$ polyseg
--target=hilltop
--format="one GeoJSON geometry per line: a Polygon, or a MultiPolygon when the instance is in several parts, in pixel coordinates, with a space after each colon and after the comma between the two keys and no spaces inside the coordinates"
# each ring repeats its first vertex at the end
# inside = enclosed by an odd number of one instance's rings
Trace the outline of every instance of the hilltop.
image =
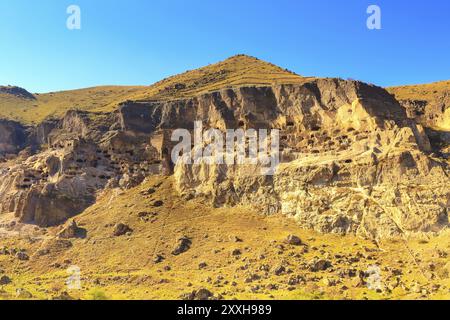
{"type": "Polygon", "coordinates": [[[215,91],[220,89],[245,86],[267,86],[279,84],[290,84],[301,83],[306,80],[295,73],[259,59],[245,55],[236,55],[221,62],[198,69],[180,74],[160,81],[151,86],[135,97],[138,99],[167,99],[192,97],[202,93],[215,91]]]}
{"type": "MultiPolygon", "coordinates": [[[[18,121],[26,125],[39,123],[48,118],[60,118],[69,110],[75,110],[106,113],[116,110],[121,102],[132,100],[172,100],[193,97],[198,95],[223,89],[247,86],[270,86],[284,84],[303,84],[315,78],[301,76],[268,62],[247,55],[239,54],[220,62],[166,78],[151,85],[131,86],[101,86],[74,90],[35,94],[31,94],[25,89],[12,86],[0,86],[0,118],[18,121]]],[[[400,101],[426,101],[428,105],[435,104],[443,99],[449,99],[450,81],[444,81],[429,84],[392,87],[386,89],[400,101]]]]}
{"type": "Polygon", "coordinates": [[[14,120],[26,124],[37,124],[49,117],[61,117],[69,110],[76,110],[96,112],[110,112],[116,110],[120,103],[127,100],[166,100],[190,97],[203,93],[231,87],[302,83],[307,80],[294,73],[259,59],[244,55],[237,55],[221,62],[167,78],[149,86],[104,86],[68,91],[54,92],[32,95],[35,99],[30,99],[28,95],[4,95],[0,90],[0,118],[14,120]]]}
{"type": "Polygon", "coordinates": [[[19,261],[12,255],[0,254],[0,266],[12,281],[0,294],[0,298],[15,299],[17,288],[29,294],[35,299],[47,299],[71,296],[76,299],[179,299],[200,288],[205,288],[216,296],[225,299],[423,299],[425,295],[438,300],[448,298],[450,266],[443,254],[449,251],[449,232],[431,240],[413,239],[408,243],[400,241],[385,241],[379,247],[370,241],[351,236],[325,235],[313,231],[299,229],[295,222],[282,216],[264,216],[251,208],[210,208],[203,199],[184,200],[174,191],[172,178],[153,176],[136,188],[123,191],[113,190],[100,196],[97,203],[76,218],[76,222],[83,235],[68,240],[58,236],[63,227],[32,230],[28,237],[20,239],[10,236],[0,242],[6,251],[17,247],[31,256],[28,261],[19,261]],[[82,274],[81,290],[71,290],[66,295],[67,268],[76,265],[82,274]],[[191,243],[181,255],[172,254],[179,239],[185,237],[191,243]],[[120,222],[130,227],[130,232],[121,236],[113,236],[113,229],[120,222]],[[378,284],[370,278],[370,271],[381,271],[382,281],[378,284]],[[300,238],[303,244],[288,243],[287,239],[293,235],[300,238]],[[370,281],[380,286],[378,291],[367,286],[370,281]],[[156,201],[162,201],[162,206],[155,206],[156,201]],[[433,272],[428,271],[430,265],[434,266],[433,272]]]}

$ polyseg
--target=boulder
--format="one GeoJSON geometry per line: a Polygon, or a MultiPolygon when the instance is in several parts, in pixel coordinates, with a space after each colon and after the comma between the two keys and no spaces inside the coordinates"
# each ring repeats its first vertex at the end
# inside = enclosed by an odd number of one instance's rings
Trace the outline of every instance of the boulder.
{"type": "Polygon", "coordinates": [[[84,229],[78,227],[78,226],[75,220],[70,220],[58,234],[58,237],[62,239],[69,239],[78,238],[84,236],[84,229]]]}
{"type": "Polygon", "coordinates": [[[115,225],[113,232],[113,236],[118,237],[122,236],[128,233],[132,232],[132,229],[127,225],[123,223],[119,223],[115,225]]]}
{"type": "Polygon", "coordinates": [[[300,238],[294,235],[289,235],[286,240],[286,243],[290,245],[297,246],[303,245],[302,244],[302,242],[300,238]]]}
{"type": "Polygon", "coordinates": [[[8,276],[4,275],[0,277],[0,285],[7,285],[11,283],[12,281],[8,276]]]}
{"type": "Polygon", "coordinates": [[[28,254],[22,251],[18,251],[20,252],[17,252],[15,256],[16,256],[17,259],[21,261],[25,261],[29,260],[29,258],[28,254]]]}
{"type": "Polygon", "coordinates": [[[331,267],[332,265],[331,261],[324,259],[313,259],[313,260],[309,262],[309,267],[310,271],[315,272],[324,271],[331,267]]]}
{"type": "Polygon", "coordinates": [[[192,293],[184,294],[182,297],[183,300],[198,300],[200,301],[213,300],[214,296],[214,294],[210,291],[208,289],[202,288],[201,289],[190,292],[192,293]]]}
{"type": "Polygon", "coordinates": [[[171,254],[176,256],[181,254],[189,250],[192,244],[192,240],[185,236],[183,236],[177,240],[177,242],[171,254]]]}

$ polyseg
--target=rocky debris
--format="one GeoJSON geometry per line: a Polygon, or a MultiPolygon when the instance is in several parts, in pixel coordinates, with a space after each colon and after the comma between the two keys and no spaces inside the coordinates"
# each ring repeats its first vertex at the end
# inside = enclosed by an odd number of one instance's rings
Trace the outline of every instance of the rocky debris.
{"type": "Polygon", "coordinates": [[[0,285],[7,285],[11,283],[12,281],[8,276],[4,275],[0,277],[0,285]]]}
{"type": "Polygon", "coordinates": [[[333,287],[337,285],[338,283],[339,282],[335,279],[329,278],[324,278],[323,280],[323,284],[328,287],[333,287]]]}
{"type": "Polygon", "coordinates": [[[72,239],[80,237],[82,237],[84,232],[83,233],[84,229],[78,227],[78,226],[75,220],[71,220],[66,225],[58,234],[58,237],[62,239],[72,239]]]}
{"type": "Polygon", "coordinates": [[[13,231],[16,226],[17,226],[17,222],[15,221],[10,221],[12,222],[8,222],[6,223],[0,224],[0,228],[3,228],[9,231],[13,231]]]}
{"type": "Polygon", "coordinates": [[[138,213],[138,218],[145,222],[149,222],[153,223],[157,221],[157,219],[158,213],[154,212],[142,212],[138,213]]]}
{"type": "Polygon", "coordinates": [[[420,283],[416,282],[414,282],[411,287],[411,291],[414,293],[420,294],[422,293],[424,289],[422,285],[420,283]]]}
{"type": "Polygon", "coordinates": [[[247,283],[251,283],[253,282],[261,279],[261,276],[255,273],[249,275],[245,278],[244,282],[247,283]]]}
{"type": "Polygon", "coordinates": [[[242,251],[239,249],[234,249],[233,251],[232,249],[231,255],[236,257],[242,255],[242,251]]]}
{"type": "Polygon", "coordinates": [[[124,173],[120,178],[118,183],[119,185],[122,189],[130,189],[136,187],[142,183],[145,178],[145,176],[141,174],[136,174],[130,175],[132,174],[124,173]]]}
{"type": "Polygon", "coordinates": [[[75,299],[67,292],[65,291],[57,295],[52,297],[51,300],[56,301],[70,301],[75,299]]]}
{"type": "Polygon", "coordinates": [[[448,253],[442,250],[437,250],[437,254],[439,258],[446,258],[448,257],[448,253]]]}
{"type": "Polygon", "coordinates": [[[28,261],[29,259],[29,258],[28,254],[22,251],[18,252],[17,251],[16,255],[15,255],[18,260],[23,261],[28,261]]]}
{"type": "Polygon", "coordinates": [[[367,284],[364,276],[361,276],[353,278],[352,283],[353,287],[358,288],[362,288],[366,286],[367,284]]]}
{"type": "Polygon", "coordinates": [[[199,262],[198,268],[200,269],[204,269],[208,267],[206,266],[208,266],[206,262],[202,262],[200,264],[199,262]]]}
{"type": "Polygon", "coordinates": [[[157,264],[161,263],[165,260],[164,256],[163,256],[159,254],[155,256],[153,260],[153,263],[157,264]]]}
{"type": "Polygon", "coordinates": [[[295,275],[297,276],[290,276],[287,283],[290,286],[296,286],[300,284],[305,283],[306,281],[304,277],[300,275],[295,275]]]}
{"type": "Polygon", "coordinates": [[[242,243],[243,241],[242,239],[234,235],[233,235],[229,237],[230,241],[233,242],[238,243],[242,243]]]}
{"type": "Polygon", "coordinates": [[[185,236],[183,236],[177,240],[177,242],[171,254],[176,256],[181,254],[189,250],[192,244],[192,240],[189,238],[185,236]]]}
{"type": "Polygon", "coordinates": [[[214,294],[210,291],[204,288],[200,288],[202,289],[192,291],[191,293],[188,293],[181,296],[181,299],[184,300],[197,300],[201,301],[214,300],[214,294]]]}
{"type": "Polygon", "coordinates": [[[274,275],[279,276],[285,273],[286,272],[286,268],[282,265],[278,265],[280,266],[276,266],[273,271],[274,275]]]}
{"type": "Polygon", "coordinates": [[[22,288],[18,288],[17,290],[16,288],[16,298],[19,299],[27,300],[28,299],[32,299],[33,297],[33,295],[28,291],[22,288]]]}
{"type": "Polygon", "coordinates": [[[157,191],[153,188],[149,188],[149,189],[141,191],[140,194],[144,196],[148,196],[153,194],[157,191]]]}
{"type": "Polygon", "coordinates": [[[164,202],[160,200],[156,200],[158,201],[153,202],[152,206],[155,207],[160,207],[164,205],[164,202]]]}
{"type": "Polygon", "coordinates": [[[289,235],[286,240],[286,243],[290,245],[297,246],[303,245],[302,244],[302,242],[300,238],[294,235],[289,235]]]}
{"type": "Polygon", "coordinates": [[[113,233],[113,236],[118,237],[125,235],[132,232],[133,230],[127,225],[123,223],[119,223],[115,225],[113,233]]]}
{"type": "Polygon", "coordinates": [[[46,243],[46,245],[42,250],[50,252],[55,252],[64,251],[73,247],[73,243],[68,239],[55,239],[46,243]]]}
{"type": "Polygon", "coordinates": [[[315,272],[324,271],[330,268],[331,268],[332,264],[331,261],[324,259],[313,259],[313,260],[309,262],[309,268],[311,272],[315,272]]]}
{"type": "Polygon", "coordinates": [[[340,278],[351,278],[356,277],[357,273],[357,270],[355,269],[341,269],[338,274],[340,278]]]}

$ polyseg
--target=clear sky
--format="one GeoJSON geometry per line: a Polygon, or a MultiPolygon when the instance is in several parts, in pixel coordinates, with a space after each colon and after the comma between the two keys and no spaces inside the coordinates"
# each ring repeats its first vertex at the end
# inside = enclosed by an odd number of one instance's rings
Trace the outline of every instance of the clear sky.
{"type": "Polygon", "coordinates": [[[34,92],[44,92],[108,84],[127,85],[148,85],[167,76],[219,61],[238,53],[245,53],[290,69],[302,75],[353,78],[385,86],[431,82],[450,78],[450,0],[189,0],[0,0],[0,84],[18,85],[34,92]],[[380,6],[382,13],[382,30],[370,30],[366,27],[367,7],[372,4],[380,6]],[[81,9],[81,30],[66,29],[67,7],[76,3],[81,9]]]}

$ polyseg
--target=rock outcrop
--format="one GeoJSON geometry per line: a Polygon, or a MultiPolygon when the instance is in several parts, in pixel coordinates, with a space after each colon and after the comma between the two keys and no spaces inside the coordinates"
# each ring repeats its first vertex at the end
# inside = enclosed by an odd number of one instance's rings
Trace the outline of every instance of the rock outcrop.
{"type": "Polygon", "coordinates": [[[15,153],[26,147],[33,147],[28,157],[24,155],[0,168],[0,213],[14,212],[19,221],[47,226],[63,223],[92,204],[104,188],[130,188],[139,184],[148,175],[174,173],[176,190],[187,198],[200,196],[208,198],[214,206],[249,205],[266,214],[279,212],[296,219],[300,225],[328,233],[357,233],[375,239],[413,232],[437,232],[448,226],[449,190],[449,164],[445,157],[433,156],[434,140],[430,142],[430,132],[423,128],[424,123],[407,115],[412,113],[384,89],[359,82],[336,79],[310,79],[297,84],[233,87],[178,100],[126,101],[114,113],[92,113],[70,110],[63,119],[48,120],[33,128],[24,128],[10,122],[0,122],[0,129],[8,133],[0,136],[2,149],[15,153]],[[176,143],[170,139],[174,130],[183,128],[193,133],[195,121],[200,121],[205,129],[214,128],[224,132],[228,129],[280,129],[281,163],[272,175],[261,175],[259,168],[252,165],[196,164],[172,163],[170,155],[176,143]]]}
{"type": "MultiPolygon", "coordinates": [[[[405,110],[396,100],[383,89],[359,83],[327,79],[314,81],[301,86],[285,86],[261,89],[257,98],[253,96],[253,101],[260,99],[257,104],[248,103],[243,99],[237,100],[244,103],[235,107],[242,114],[256,113],[242,121],[246,127],[265,127],[281,129],[282,163],[273,176],[261,176],[258,169],[252,166],[199,164],[195,165],[179,163],[175,169],[176,187],[185,197],[200,196],[208,197],[215,206],[247,205],[257,207],[265,214],[281,212],[296,219],[303,226],[327,233],[357,233],[373,239],[397,236],[413,232],[437,232],[448,226],[448,211],[450,200],[448,163],[444,160],[430,157],[431,145],[423,127],[407,117],[405,110]],[[264,106],[259,114],[255,106],[264,106]]],[[[236,119],[230,116],[231,123],[236,119]]]]}
{"type": "Polygon", "coordinates": [[[408,117],[413,119],[417,122],[421,124],[425,127],[443,130],[444,131],[450,131],[450,94],[445,94],[438,98],[434,101],[418,100],[400,100],[401,105],[405,107],[408,117]]]}
{"type": "Polygon", "coordinates": [[[48,121],[36,127],[25,142],[36,147],[40,145],[40,150],[30,157],[18,158],[7,163],[0,168],[0,213],[14,212],[20,222],[37,224],[41,226],[50,226],[60,224],[82,211],[95,202],[97,193],[106,187],[117,187],[121,185],[132,187],[141,182],[146,175],[160,172],[161,163],[156,149],[151,146],[149,135],[143,135],[138,132],[121,130],[117,114],[105,115],[71,111],[59,122],[48,121]],[[118,127],[114,128],[115,123],[118,127]]]}
{"type": "Polygon", "coordinates": [[[15,86],[0,86],[0,94],[5,94],[14,96],[19,98],[31,100],[35,100],[36,99],[35,96],[26,90],[22,88],[15,86]]]}
{"type": "Polygon", "coordinates": [[[0,156],[4,157],[7,155],[15,154],[24,148],[27,143],[27,137],[28,133],[25,127],[18,123],[13,121],[3,120],[0,119],[0,156]]]}

